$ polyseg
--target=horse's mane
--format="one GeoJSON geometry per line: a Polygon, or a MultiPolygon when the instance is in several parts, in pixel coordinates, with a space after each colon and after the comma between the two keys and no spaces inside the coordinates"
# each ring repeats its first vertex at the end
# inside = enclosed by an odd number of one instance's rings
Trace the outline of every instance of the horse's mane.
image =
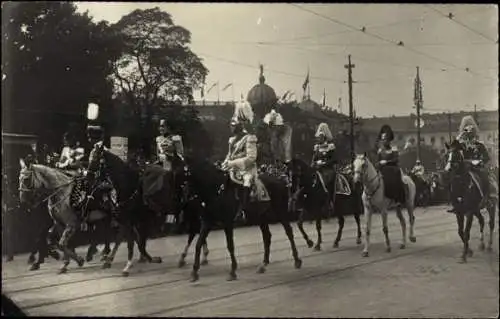
{"type": "Polygon", "coordinates": [[[124,162],[120,157],[114,154],[108,150],[104,150],[103,153],[104,158],[108,165],[113,167],[113,169],[109,169],[110,173],[113,177],[115,186],[118,189],[124,190],[124,186],[125,187],[135,188],[137,183],[139,179],[139,172],[131,167],[128,163],[124,162]]]}
{"type": "Polygon", "coordinates": [[[67,175],[62,171],[58,169],[50,167],[40,164],[33,164],[32,167],[34,170],[41,173],[46,177],[53,179],[53,182],[60,183],[67,183],[71,181],[72,177],[67,175]]]}

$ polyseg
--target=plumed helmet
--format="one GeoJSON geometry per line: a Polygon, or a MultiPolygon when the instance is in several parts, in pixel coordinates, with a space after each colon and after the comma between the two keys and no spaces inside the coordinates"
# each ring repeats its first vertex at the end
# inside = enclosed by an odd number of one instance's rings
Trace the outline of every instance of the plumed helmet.
{"type": "Polygon", "coordinates": [[[317,138],[321,136],[325,136],[325,137],[328,141],[332,141],[333,140],[333,136],[329,128],[328,124],[323,122],[324,123],[319,124],[319,125],[315,134],[316,139],[317,138]]]}
{"type": "Polygon", "coordinates": [[[232,118],[231,121],[232,124],[250,124],[252,123],[254,118],[254,114],[253,110],[251,106],[247,101],[242,100],[236,103],[234,113],[232,118]]]}
{"type": "Polygon", "coordinates": [[[378,135],[379,140],[385,140],[392,141],[394,138],[394,134],[392,129],[389,125],[385,124],[386,125],[383,125],[379,133],[379,137],[378,135]]]}
{"type": "Polygon", "coordinates": [[[479,128],[476,122],[472,116],[468,115],[464,117],[463,116],[459,129],[459,133],[466,133],[473,134],[473,136],[477,136],[479,132],[479,128]]]}

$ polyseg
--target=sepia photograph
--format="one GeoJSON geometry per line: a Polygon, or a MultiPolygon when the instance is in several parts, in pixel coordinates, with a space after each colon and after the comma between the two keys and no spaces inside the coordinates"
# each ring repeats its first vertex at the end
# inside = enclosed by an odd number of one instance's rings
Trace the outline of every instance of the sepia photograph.
{"type": "Polygon", "coordinates": [[[78,2],[46,1],[2,1],[2,15],[2,154],[2,316],[89,317],[423,318],[499,318],[499,230],[498,201],[499,89],[498,4],[370,3],[78,2]]]}

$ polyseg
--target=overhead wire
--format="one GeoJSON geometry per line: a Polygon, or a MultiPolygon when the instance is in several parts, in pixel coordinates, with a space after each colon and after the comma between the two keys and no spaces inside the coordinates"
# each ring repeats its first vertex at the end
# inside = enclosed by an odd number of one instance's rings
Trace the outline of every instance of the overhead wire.
{"type": "Polygon", "coordinates": [[[293,6],[301,10],[309,13],[323,18],[337,24],[345,27],[351,29],[358,31],[366,35],[397,46],[419,55],[423,56],[440,63],[454,68],[463,70],[468,73],[485,78],[492,80],[497,81],[497,80],[483,74],[473,71],[468,68],[460,67],[453,64],[440,58],[430,55],[426,53],[407,46],[401,41],[390,40],[369,31],[365,30],[366,31],[359,30],[355,27],[351,25],[341,21],[324,15],[303,7],[296,4],[290,3],[289,5],[293,6]]]}
{"type": "Polygon", "coordinates": [[[499,43],[498,42],[482,33],[474,29],[462,22],[456,19],[451,12],[447,15],[442,12],[439,10],[429,5],[426,5],[427,7],[442,16],[457,24],[474,33],[494,43],[495,44],[499,43]]]}

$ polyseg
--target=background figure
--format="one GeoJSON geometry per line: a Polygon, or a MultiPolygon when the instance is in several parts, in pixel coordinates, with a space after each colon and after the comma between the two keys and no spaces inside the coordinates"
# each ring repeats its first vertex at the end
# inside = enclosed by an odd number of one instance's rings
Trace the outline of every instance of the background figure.
{"type": "Polygon", "coordinates": [[[269,113],[265,115],[263,121],[267,124],[270,131],[270,136],[271,150],[273,157],[274,163],[287,163],[291,161],[291,150],[292,128],[284,123],[282,115],[273,108],[269,113]]]}

